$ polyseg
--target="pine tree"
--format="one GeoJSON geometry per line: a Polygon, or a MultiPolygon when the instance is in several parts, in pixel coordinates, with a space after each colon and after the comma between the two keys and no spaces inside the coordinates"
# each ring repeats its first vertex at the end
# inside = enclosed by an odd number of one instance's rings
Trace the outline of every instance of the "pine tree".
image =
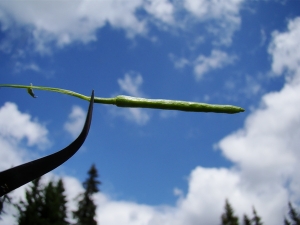
{"type": "Polygon", "coordinates": [[[19,215],[17,215],[18,224],[21,225],[66,225],[70,224],[66,221],[67,215],[66,202],[67,204],[66,198],[64,194],[64,189],[62,181],[60,179],[56,185],[51,181],[43,188],[41,187],[40,182],[40,177],[32,182],[31,189],[26,191],[26,201],[21,201],[16,206],[19,212],[19,215]]]}
{"type": "Polygon", "coordinates": [[[238,218],[239,217],[234,216],[234,211],[227,199],[226,198],[225,205],[225,211],[222,215],[221,217],[222,223],[222,225],[239,225],[238,218]]]}
{"type": "Polygon", "coordinates": [[[254,224],[255,225],[263,225],[262,221],[261,223],[261,218],[258,216],[256,211],[254,207],[253,208],[253,214],[254,216],[252,220],[254,224]]]}
{"type": "Polygon", "coordinates": [[[296,211],[296,210],[289,201],[288,205],[289,207],[289,215],[290,219],[285,218],[284,223],[286,225],[300,225],[300,217],[296,211]]]}
{"type": "Polygon", "coordinates": [[[251,225],[251,221],[246,214],[245,216],[244,214],[243,221],[243,225],[251,225]]]}
{"type": "Polygon", "coordinates": [[[19,205],[16,205],[18,212],[19,210],[19,215],[17,216],[18,224],[21,225],[29,225],[27,224],[34,225],[38,225],[43,224],[43,220],[41,218],[41,212],[43,203],[41,187],[40,186],[40,178],[38,178],[33,181],[32,180],[32,185],[30,190],[26,190],[26,194],[25,195],[26,201],[22,201],[22,199],[19,203],[19,205]]]}
{"type": "Polygon", "coordinates": [[[67,202],[66,197],[64,194],[65,189],[64,188],[61,178],[55,186],[52,181],[50,181],[43,191],[44,192],[43,199],[43,205],[42,209],[41,216],[44,221],[43,225],[68,225],[68,222],[66,221],[67,215],[67,211],[66,204],[67,202]]]}
{"type": "Polygon", "coordinates": [[[81,199],[78,203],[78,207],[77,211],[74,211],[73,214],[74,218],[77,219],[77,224],[80,225],[97,225],[97,221],[95,220],[96,212],[96,206],[92,198],[93,194],[99,192],[98,185],[102,184],[101,183],[101,182],[97,180],[98,174],[97,170],[95,166],[96,165],[92,165],[90,170],[88,172],[88,179],[83,183],[84,189],[85,187],[85,192],[79,196],[81,199]]]}
{"type": "Polygon", "coordinates": [[[61,225],[68,224],[66,221],[67,215],[67,208],[66,206],[67,202],[66,195],[64,195],[65,190],[64,185],[62,180],[60,179],[57,184],[56,188],[57,192],[57,205],[59,213],[57,214],[59,215],[58,217],[61,222],[61,225]]]}

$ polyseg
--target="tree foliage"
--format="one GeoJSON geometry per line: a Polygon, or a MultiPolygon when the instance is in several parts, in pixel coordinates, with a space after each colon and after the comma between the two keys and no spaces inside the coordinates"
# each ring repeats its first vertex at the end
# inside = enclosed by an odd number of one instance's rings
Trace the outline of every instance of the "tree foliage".
{"type": "Polygon", "coordinates": [[[243,221],[243,225],[251,225],[251,221],[246,214],[245,216],[244,214],[243,221]]]}
{"type": "MultiPolygon", "coordinates": [[[[45,185],[41,185],[41,177],[31,182],[30,188],[26,191],[24,200],[21,200],[15,205],[19,214],[16,214],[17,224],[22,225],[69,225],[67,217],[68,211],[66,206],[67,202],[64,185],[61,179],[56,182],[51,181],[45,185]]],[[[98,187],[101,183],[101,182],[97,180],[98,174],[96,167],[93,164],[88,172],[88,178],[83,184],[85,192],[79,195],[80,200],[78,202],[78,210],[72,213],[77,220],[77,224],[84,225],[96,225],[97,223],[95,219],[96,213],[96,206],[93,200],[93,194],[100,191],[98,187]]]]}
{"type": "Polygon", "coordinates": [[[300,217],[296,210],[291,203],[290,201],[288,204],[289,208],[289,212],[288,214],[289,218],[285,218],[284,220],[284,224],[287,225],[300,225],[300,217]]]}
{"type": "Polygon", "coordinates": [[[225,211],[222,215],[221,217],[222,225],[239,225],[238,217],[234,215],[234,211],[230,204],[228,200],[226,198],[225,205],[225,211]]]}
{"type": "Polygon", "coordinates": [[[66,204],[67,202],[66,197],[64,194],[65,190],[61,179],[57,182],[56,186],[51,180],[48,184],[44,189],[43,204],[41,215],[45,220],[44,224],[47,225],[54,225],[52,224],[59,225],[68,225],[68,223],[66,219],[67,217],[67,211],[66,204]]]}
{"type": "Polygon", "coordinates": [[[21,225],[29,225],[27,224],[35,225],[42,224],[43,221],[41,216],[42,200],[42,193],[40,183],[40,178],[38,178],[33,181],[32,180],[32,185],[30,189],[26,190],[25,197],[25,201],[21,200],[17,206],[18,212],[19,210],[18,220],[18,224],[21,225]]]}
{"type": "Polygon", "coordinates": [[[37,178],[39,179],[34,180],[30,189],[26,191],[25,197],[25,201],[21,200],[16,206],[18,211],[17,220],[19,225],[42,225],[66,225],[70,224],[66,221],[67,216],[66,203],[66,197],[64,194],[65,189],[64,188],[62,180],[59,180],[56,185],[51,181],[43,188],[40,183],[41,178],[37,178]]]}
{"type": "Polygon", "coordinates": [[[254,207],[253,208],[253,214],[254,216],[252,220],[253,221],[253,225],[263,225],[263,222],[262,224],[261,219],[258,215],[254,207]]]}
{"type": "Polygon", "coordinates": [[[96,206],[92,198],[93,194],[99,192],[98,185],[102,184],[101,183],[101,182],[97,180],[98,174],[97,170],[95,166],[93,164],[88,172],[88,177],[86,181],[83,184],[85,191],[84,193],[79,195],[78,209],[75,211],[73,213],[74,218],[77,219],[77,224],[80,225],[97,225],[97,221],[95,220],[96,212],[96,206]]]}
{"type": "MultiPolygon", "coordinates": [[[[222,225],[239,225],[239,219],[238,217],[234,215],[234,211],[228,200],[226,198],[225,205],[225,211],[221,216],[222,225]]],[[[261,219],[258,215],[254,207],[253,208],[253,216],[251,220],[246,214],[244,214],[243,219],[243,225],[263,225],[262,221],[261,223],[261,219]]],[[[289,224],[284,224],[287,225],[289,224]]]]}

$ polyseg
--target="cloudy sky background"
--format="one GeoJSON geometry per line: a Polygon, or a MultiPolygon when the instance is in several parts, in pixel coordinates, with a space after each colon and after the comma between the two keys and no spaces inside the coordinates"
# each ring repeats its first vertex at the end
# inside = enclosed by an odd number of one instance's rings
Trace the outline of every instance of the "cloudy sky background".
{"type": "MultiPolygon", "coordinates": [[[[300,150],[300,2],[296,0],[277,1],[215,0],[185,0],[181,1],[157,0],[109,0],[7,1],[0,1],[0,63],[1,83],[30,84],[63,88],[89,95],[94,88],[96,97],[110,97],[120,94],[151,98],[160,98],[237,105],[245,108],[246,112],[234,115],[190,113],[140,109],[122,109],[112,106],[95,105],[92,127],[86,142],[77,154],[62,166],[45,176],[44,181],[63,177],[68,196],[71,201],[82,189],[81,185],[90,166],[95,163],[102,183],[101,192],[94,197],[97,204],[97,220],[104,225],[157,225],[194,225],[199,224],[208,225],[219,224],[226,197],[241,218],[245,212],[251,217],[253,205],[266,224],[278,225],[283,223],[288,201],[298,205],[300,198],[300,150]]],[[[88,102],[54,93],[35,91],[38,98],[32,99],[25,90],[0,88],[0,169],[3,170],[54,152],[68,145],[80,132],[85,118],[88,102]]],[[[13,208],[3,219],[4,224],[13,224],[13,208]]],[[[24,195],[25,186],[11,193],[17,200],[24,195]]],[[[75,204],[70,201],[69,208],[74,210],[75,204]]]]}

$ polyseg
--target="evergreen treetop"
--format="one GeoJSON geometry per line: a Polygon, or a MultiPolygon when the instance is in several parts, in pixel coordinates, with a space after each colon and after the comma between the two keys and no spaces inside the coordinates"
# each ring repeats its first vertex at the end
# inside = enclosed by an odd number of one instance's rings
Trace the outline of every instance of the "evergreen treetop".
{"type": "Polygon", "coordinates": [[[253,214],[254,216],[252,220],[254,225],[263,225],[262,221],[261,223],[261,218],[258,216],[256,211],[254,207],[253,208],[253,214]]]}
{"type": "Polygon", "coordinates": [[[100,191],[98,187],[101,183],[101,182],[97,180],[98,174],[97,170],[94,164],[93,164],[88,172],[89,177],[88,178],[83,184],[83,186],[85,189],[87,194],[91,195],[100,191]]]}
{"type": "Polygon", "coordinates": [[[51,181],[43,188],[40,184],[40,177],[32,182],[32,185],[30,189],[26,191],[26,197],[25,201],[21,200],[16,206],[18,211],[17,220],[19,225],[66,225],[70,224],[66,221],[67,215],[66,202],[66,198],[64,194],[64,188],[62,180],[59,180],[56,185],[51,181]]]}
{"type": "Polygon", "coordinates": [[[42,224],[43,221],[41,217],[41,212],[43,203],[40,182],[40,178],[38,178],[34,180],[33,179],[31,188],[28,190],[26,190],[25,197],[25,201],[21,200],[18,205],[16,205],[19,215],[17,216],[18,224],[21,225],[29,225],[27,224],[33,225],[37,225],[42,224]]]}
{"type": "Polygon", "coordinates": [[[44,225],[67,225],[69,224],[66,219],[67,219],[67,211],[66,204],[67,202],[66,197],[64,194],[65,191],[62,180],[60,179],[55,186],[51,180],[47,185],[44,190],[42,215],[41,215],[44,220],[45,220],[44,225]]]}
{"type": "Polygon", "coordinates": [[[284,224],[287,225],[300,225],[300,217],[296,210],[291,203],[290,201],[288,204],[289,210],[289,214],[288,212],[289,218],[290,219],[286,218],[284,220],[284,224]]]}
{"type": "Polygon", "coordinates": [[[234,214],[234,211],[230,204],[228,200],[226,198],[225,205],[225,211],[222,215],[221,217],[222,225],[239,225],[238,216],[237,218],[234,214]]]}
{"type": "Polygon", "coordinates": [[[97,225],[97,221],[95,220],[96,212],[96,206],[92,198],[93,194],[99,192],[99,188],[98,187],[101,183],[101,182],[97,180],[98,174],[97,170],[95,166],[93,164],[88,172],[88,177],[86,181],[83,184],[85,191],[84,193],[79,195],[78,209],[75,211],[73,213],[74,218],[77,219],[77,225],[97,225]]]}
{"type": "Polygon", "coordinates": [[[243,221],[243,225],[251,225],[251,221],[246,214],[245,216],[244,214],[243,221]]]}

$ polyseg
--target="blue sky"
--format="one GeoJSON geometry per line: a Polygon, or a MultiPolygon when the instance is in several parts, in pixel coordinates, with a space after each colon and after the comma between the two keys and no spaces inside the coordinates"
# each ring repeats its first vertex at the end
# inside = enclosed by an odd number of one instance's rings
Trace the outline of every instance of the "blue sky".
{"type": "MultiPolygon", "coordinates": [[[[300,2],[296,0],[277,1],[215,0],[184,0],[180,1],[162,0],[135,0],[15,1],[0,1],[0,62],[1,84],[5,83],[56,87],[72,90],[89,96],[93,89],[97,97],[111,97],[122,94],[141,97],[171,99],[235,105],[245,108],[246,112],[232,115],[178,112],[147,109],[124,109],[108,105],[95,105],[92,126],[85,144],[75,156],[62,166],[45,176],[44,181],[63,177],[69,199],[73,199],[82,189],[81,185],[90,166],[95,163],[102,183],[101,192],[94,197],[98,205],[97,218],[102,225],[169,224],[184,225],[205,224],[218,224],[227,197],[240,217],[245,213],[252,216],[252,205],[256,208],[266,224],[282,224],[283,215],[287,212],[287,202],[299,203],[300,198],[299,185],[300,106],[300,2]]],[[[69,96],[41,91],[34,91],[39,98],[33,99],[22,89],[0,88],[0,170],[5,169],[54,152],[68,145],[81,130],[89,103],[69,96]]],[[[17,198],[24,196],[24,186],[11,194],[17,198]]],[[[3,219],[6,224],[12,224],[13,218],[10,214],[3,219]]],[[[75,203],[70,201],[69,208],[74,209],[75,203]]]]}

